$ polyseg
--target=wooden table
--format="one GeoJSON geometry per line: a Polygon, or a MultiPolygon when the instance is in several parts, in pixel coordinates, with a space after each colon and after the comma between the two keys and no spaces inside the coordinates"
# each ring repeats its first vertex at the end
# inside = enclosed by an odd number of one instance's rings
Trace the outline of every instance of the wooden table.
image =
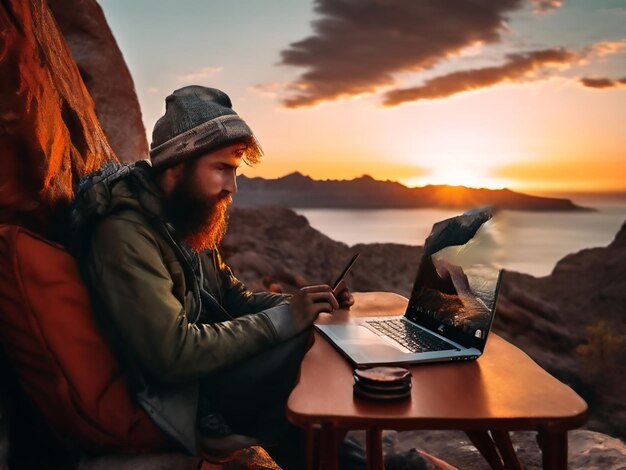
{"type": "MultiPolygon", "coordinates": [[[[427,364],[408,366],[412,373],[412,394],[410,400],[392,403],[378,403],[353,397],[353,366],[319,333],[315,332],[315,341],[302,362],[300,378],[287,403],[287,415],[290,421],[308,431],[309,468],[313,468],[312,460],[318,460],[323,469],[336,469],[338,444],[347,430],[367,429],[367,452],[369,469],[382,469],[382,429],[405,430],[429,429],[437,430],[491,431],[497,444],[497,436],[507,435],[503,445],[515,454],[508,438],[508,430],[534,430],[539,432],[539,441],[543,451],[543,468],[550,469],[567,469],[567,431],[582,426],[586,421],[587,405],[574,391],[547,373],[522,351],[491,332],[484,355],[474,362],[427,364]],[[316,457],[312,437],[315,430],[320,430],[320,440],[316,457]]],[[[408,299],[392,293],[354,293],[356,302],[351,311],[338,311],[334,315],[322,314],[317,321],[329,323],[350,322],[351,316],[403,315],[408,299]]]]}

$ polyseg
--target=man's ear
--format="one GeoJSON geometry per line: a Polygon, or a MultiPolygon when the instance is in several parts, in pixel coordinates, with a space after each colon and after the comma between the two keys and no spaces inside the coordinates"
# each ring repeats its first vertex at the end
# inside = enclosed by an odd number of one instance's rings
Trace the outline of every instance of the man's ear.
{"type": "Polygon", "coordinates": [[[159,183],[161,187],[165,194],[169,194],[173,189],[176,185],[176,184],[182,176],[184,171],[185,163],[181,163],[170,167],[164,170],[159,177],[159,183]]]}

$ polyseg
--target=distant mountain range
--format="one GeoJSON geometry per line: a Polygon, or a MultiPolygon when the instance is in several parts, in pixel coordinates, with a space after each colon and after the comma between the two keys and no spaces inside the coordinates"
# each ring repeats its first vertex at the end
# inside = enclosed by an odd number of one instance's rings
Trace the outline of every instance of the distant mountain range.
{"type": "Polygon", "coordinates": [[[532,211],[585,211],[594,210],[574,204],[570,199],[533,196],[504,189],[499,190],[468,188],[462,186],[430,185],[422,187],[410,188],[394,181],[380,181],[366,175],[350,180],[316,180],[297,172],[276,179],[250,178],[243,175],[238,177],[238,191],[234,198],[235,204],[241,207],[280,206],[295,208],[385,209],[412,208],[454,208],[463,209],[486,206],[491,206],[495,209],[525,210],[532,211]]]}

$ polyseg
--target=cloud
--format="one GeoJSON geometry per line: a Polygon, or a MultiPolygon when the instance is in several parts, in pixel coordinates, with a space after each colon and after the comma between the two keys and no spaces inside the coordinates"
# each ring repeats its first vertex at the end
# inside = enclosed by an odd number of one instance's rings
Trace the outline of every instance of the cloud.
{"type": "Polygon", "coordinates": [[[315,11],[321,18],[313,22],[314,35],[293,43],[281,53],[281,64],[307,68],[298,79],[289,84],[290,96],[282,100],[285,106],[294,108],[373,91],[395,83],[393,73],[426,70],[446,58],[459,54],[463,49],[479,44],[500,42],[502,32],[506,30],[506,14],[522,7],[526,0],[485,0],[469,2],[465,0],[315,0],[315,11]]]}
{"type": "Polygon", "coordinates": [[[561,7],[563,2],[560,0],[530,0],[533,6],[533,10],[535,14],[544,14],[552,11],[561,7]]]}
{"type": "Polygon", "coordinates": [[[587,51],[589,55],[593,55],[595,56],[602,57],[623,52],[626,51],[626,39],[623,39],[619,41],[605,41],[594,44],[588,47],[587,51]]]}
{"type": "Polygon", "coordinates": [[[281,92],[286,88],[286,82],[282,81],[274,81],[272,82],[267,82],[254,85],[251,86],[247,89],[250,91],[257,94],[274,98],[281,92]]]}
{"type": "MultiPolygon", "coordinates": [[[[594,44],[585,49],[585,56],[591,58],[602,58],[611,55],[626,52],[626,38],[618,41],[605,41],[594,44]]],[[[626,77],[618,79],[602,78],[596,78],[582,77],[579,80],[582,85],[589,88],[601,89],[614,88],[621,88],[626,86],[626,77]]]]}
{"type": "Polygon", "coordinates": [[[175,78],[181,82],[193,82],[204,79],[214,76],[222,71],[222,67],[204,67],[199,70],[180,75],[175,78]]]}
{"type": "Polygon", "coordinates": [[[591,88],[600,89],[623,87],[626,87],[626,77],[620,79],[614,80],[606,78],[581,78],[580,81],[583,86],[591,88]]]}
{"type": "Polygon", "coordinates": [[[581,55],[573,51],[559,48],[535,51],[524,53],[510,54],[506,56],[507,60],[503,65],[454,72],[427,80],[420,86],[404,89],[394,90],[386,93],[383,104],[387,106],[395,106],[408,101],[443,98],[466,91],[489,87],[501,82],[521,82],[532,78],[537,71],[545,67],[560,67],[567,66],[579,60],[581,55]]]}

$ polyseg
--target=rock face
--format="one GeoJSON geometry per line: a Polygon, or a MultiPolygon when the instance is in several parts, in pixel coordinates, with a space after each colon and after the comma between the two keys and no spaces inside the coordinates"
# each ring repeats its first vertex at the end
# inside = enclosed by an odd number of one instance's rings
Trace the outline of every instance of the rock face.
{"type": "MultiPolygon", "coordinates": [[[[538,279],[528,275],[511,272],[505,273],[494,326],[495,331],[522,349],[549,372],[575,389],[590,404],[589,428],[624,438],[626,433],[626,345],[626,224],[608,247],[585,250],[568,256],[559,262],[550,276],[538,279]]],[[[304,217],[284,208],[268,208],[258,209],[233,207],[228,231],[221,251],[236,274],[253,290],[273,289],[292,293],[300,286],[317,283],[330,283],[356,250],[362,253],[346,280],[353,291],[393,291],[409,297],[421,251],[419,247],[390,244],[361,244],[350,247],[330,239],[311,227],[304,217]]]]}
{"type": "Polygon", "coordinates": [[[262,290],[278,282],[284,291],[293,292],[301,286],[317,283],[331,283],[345,266],[354,252],[361,252],[361,256],[347,277],[347,282],[361,290],[385,290],[403,293],[409,292],[413,282],[411,275],[406,276],[417,264],[422,249],[410,246],[394,244],[361,244],[351,247],[331,239],[311,227],[305,218],[286,208],[271,207],[260,210],[249,208],[231,208],[229,230],[222,244],[221,252],[240,278],[253,290],[262,290]]]}
{"type": "Polygon", "coordinates": [[[0,157],[2,168],[0,175],[0,223],[17,223],[52,237],[51,223],[71,197],[73,186],[83,174],[100,166],[102,162],[115,157],[98,122],[91,97],[82,82],[81,77],[47,4],[43,0],[26,2],[9,0],[0,5],[1,44],[0,49],[0,157]]]}
{"type": "MultiPolygon", "coordinates": [[[[459,431],[417,431],[401,432],[385,431],[383,441],[385,455],[410,456],[410,449],[417,448],[443,460],[461,470],[484,470],[489,467],[476,449],[469,441],[464,433],[459,431]]],[[[575,430],[568,433],[568,469],[573,470],[622,470],[626,463],[626,445],[618,439],[595,432],[584,430],[575,430]]],[[[511,439],[519,459],[525,470],[542,470],[541,453],[536,441],[536,432],[512,432],[511,439]]],[[[364,432],[351,433],[354,440],[365,442],[364,432]]],[[[398,468],[405,469],[421,467],[400,466],[398,468]]]]}
{"type": "Polygon", "coordinates": [[[561,380],[569,384],[589,403],[591,412],[589,427],[626,439],[626,403],[623,398],[626,394],[626,223],[610,245],[604,248],[587,249],[567,256],[558,262],[550,276],[539,278],[517,273],[507,273],[502,291],[503,301],[499,306],[495,327],[503,336],[526,351],[544,368],[561,380]]]}
{"type": "Polygon", "coordinates": [[[49,5],[66,41],[83,80],[95,104],[96,114],[112,148],[119,159],[125,163],[148,157],[148,145],[138,100],[130,73],[119,48],[105,19],[102,9],[94,0],[49,0],[49,5]]]}

